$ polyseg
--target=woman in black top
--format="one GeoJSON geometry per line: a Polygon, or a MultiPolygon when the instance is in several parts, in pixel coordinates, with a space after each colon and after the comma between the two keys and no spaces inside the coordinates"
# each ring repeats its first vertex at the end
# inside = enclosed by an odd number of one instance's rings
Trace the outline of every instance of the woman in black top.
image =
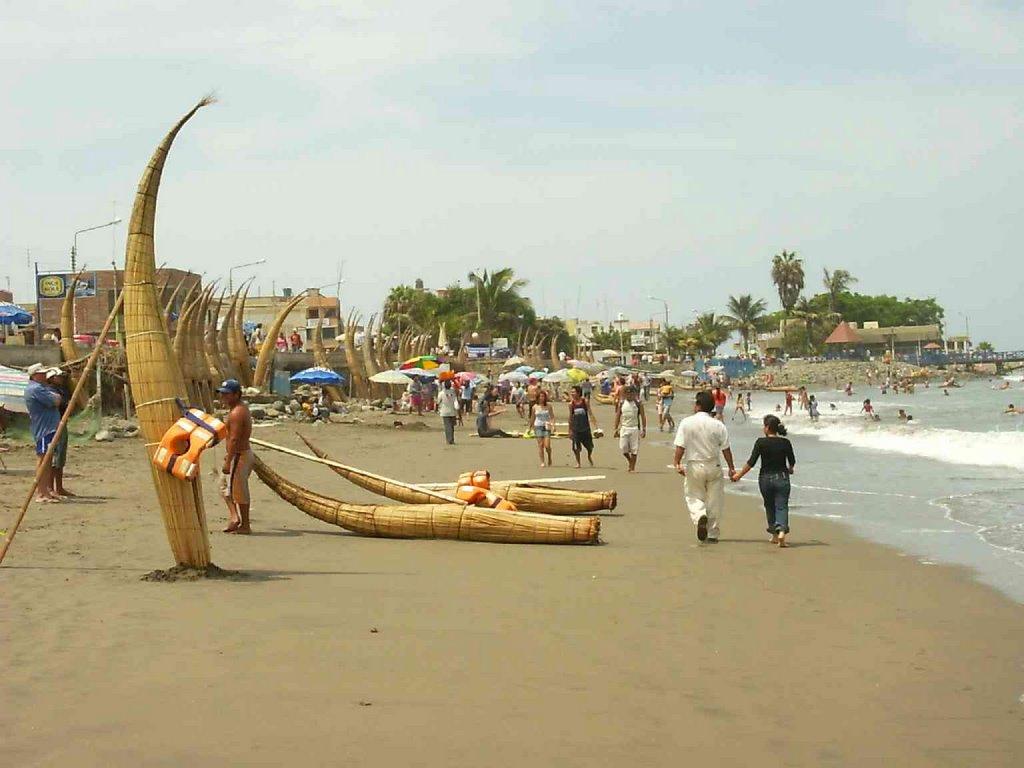
{"type": "Polygon", "coordinates": [[[786,537],[789,532],[788,510],[791,487],[790,477],[795,471],[795,458],[791,442],[786,438],[787,430],[775,415],[765,415],[763,422],[765,436],[756,440],[749,458],[743,468],[733,474],[732,480],[737,481],[749,472],[760,458],[761,462],[759,485],[766,513],[768,532],[772,535],[771,542],[786,548],[786,537]]]}

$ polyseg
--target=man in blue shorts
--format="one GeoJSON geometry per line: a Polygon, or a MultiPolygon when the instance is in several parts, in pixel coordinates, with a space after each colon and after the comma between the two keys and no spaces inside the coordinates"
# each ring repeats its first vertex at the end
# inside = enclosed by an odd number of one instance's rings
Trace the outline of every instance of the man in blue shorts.
{"type": "Polygon", "coordinates": [[[30,380],[23,394],[30,419],[30,428],[36,447],[37,461],[42,470],[36,489],[36,502],[51,503],[61,501],[53,489],[53,469],[50,463],[43,465],[43,459],[55,437],[61,417],[60,412],[61,396],[45,383],[49,368],[41,363],[36,363],[27,369],[30,380]]]}

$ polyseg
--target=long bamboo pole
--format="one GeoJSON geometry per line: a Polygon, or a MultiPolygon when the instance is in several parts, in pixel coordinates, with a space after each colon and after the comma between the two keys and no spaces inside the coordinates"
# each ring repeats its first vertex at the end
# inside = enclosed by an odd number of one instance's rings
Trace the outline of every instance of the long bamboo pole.
{"type": "MultiPolygon", "coordinates": [[[[21,507],[18,515],[13,525],[7,532],[0,547],[0,564],[1,564],[26,514],[45,468],[52,462],[52,455],[74,409],[69,406],[65,411],[58,425],[55,436],[37,468],[32,485],[21,507]]],[[[89,357],[68,402],[72,403],[76,402],[98,358],[111,327],[123,304],[125,292],[121,291],[98,337],[92,352],[89,357]]]]}
{"type": "MultiPolygon", "coordinates": [[[[572,476],[548,478],[523,479],[492,481],[492,484],[496,482],[523,485],[569,483],[583,481],[594,481],[607,479],[605,475],[594,475],[592,476],[572,476]]],[[[431,483],[419,483],[415,486],[420,489],[439,490],[452,486],[452,481],[447,482],[431,483]]]]}
{"type": "Polygon", "coordinates": [[[468,502],[433,490],[406,483],[372,473],[328,459],[324,459],[272,443],[250,437],[250,443],[302,459],[327,466],[337,467],[346,471],[357,472],[379,481],[389,483],[412,491],[416,491],[432,497],[443,503],[453,503],[468,507],[468,502]]]}

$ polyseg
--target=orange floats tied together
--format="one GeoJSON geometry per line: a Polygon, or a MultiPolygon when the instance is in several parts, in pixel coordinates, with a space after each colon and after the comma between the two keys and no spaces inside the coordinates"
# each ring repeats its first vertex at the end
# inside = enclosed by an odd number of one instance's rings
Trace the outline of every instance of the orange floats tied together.
{"type": "Polygon", "coordinates": [[[183,414],[164,434],[153,457],[153,463],[164,471],[181,480],[193,481],[199,472],[199,459],[202,452],[227,437],[227,427],[221,420],[197,408],[187,408],[179,401],[183,414]]]}
{"type": "Polygon", "coordinates": [[[455,497],[474,506],[511,511],[517,511],[517,506],[490,490],[490,473],[486,470],[476,470],[476,471],[461,473],[458,479],[455,497]]]}

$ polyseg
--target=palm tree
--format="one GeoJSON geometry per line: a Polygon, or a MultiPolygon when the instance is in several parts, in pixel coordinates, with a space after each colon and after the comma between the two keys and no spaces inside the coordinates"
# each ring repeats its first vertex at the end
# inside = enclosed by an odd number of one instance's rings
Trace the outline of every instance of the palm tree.
{"type": "Polygon", "coordinates": [[[482,273],[470,272],[468,277],[475,295],[477,326],[481,328],[496,329],[505,325],[532,308],[529,300],[521,296],[519,291],[527,285],[527,280],[517,279],[512,268],[503,268],[489,273],[486,269],[482,273]]]}
{"type": "Polygon", "coordinates": [[[759,299],[755,301],[749,293],[738,297],[730,295],[727,306],[728,314],[721,316],[736,330],[740,333],[743,343],[744,352],[748,354],[750,336],[756,333],[761,323],[765,319],[766,301],[759,299]]]}
{"type": "Polygon", "coordinates": [[[810,301],[805,297],[801,296],[792,310],[792,314],[803,321],[805,328],[806,351],[813,351],[815,345],[813,339],[823,322],[834,317],[834,313],[821,311],[810,301]]]}
{"type": "Polygon", "coordinates": [[[826,267],[824,270],[823,283],[829,298],[829,308],[834,313],[836,312],[837,300],[841,294],[849,291],[850,286],[859,281],[849,272],[842,269],[838,269],[830,273],[826,267]]]}
{"type": "Polygon", "coordinates": [[[698,315],[691,329],[694,337],[699,341],[701,350],[713,355],[718,346],[727,339],[731,330],[729,323],[724,319],[713,312],[708,312],[698,315]]]}
{"type": "Polygon", "coordinates": [[[784,251],[774,256],[772,264],[771,277],[777,289],[781,304],[787,315],[791,312],[797,301],[804,286],[804,273],[802,260],[795,253],[784,251]]]}

